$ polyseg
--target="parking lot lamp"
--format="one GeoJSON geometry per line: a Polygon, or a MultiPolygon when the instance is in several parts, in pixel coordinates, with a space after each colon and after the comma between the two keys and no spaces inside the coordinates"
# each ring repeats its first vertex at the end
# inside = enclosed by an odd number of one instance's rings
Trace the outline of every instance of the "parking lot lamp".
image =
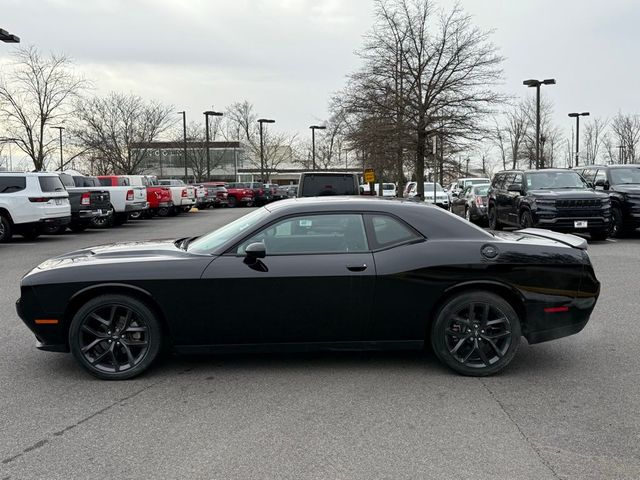
{"type": "Polygon", "coordinates": [[[312,133],[312,170],[315,171],[316,169],[316,165],[315,146],[315,130],[319,129],[322,130],[326,129],[326,126],[323,126],[313,125],[309,127],[311,129],[312,133]]]}
{"type": "Polygon", "coordinates": [[[58,170],[63,171],[64,167],[63,156],[62,137],[62,133],[65,128],[65,127],[60,126],[55,126],[50,128],[59,130],[59,138],[60,158],[60,166],[58,170]]]}
{"type": "Polygon", "coordinates": [[[536,169],[543,168],[545,167],[540,161],[540,85],[552,85],[556,84],[556,80],[554,79],[537,80],[533,79],[523,81],[523,85],[536,88],[536,169]]]}
{"type": "Polygon", "coordinates": [[[0,41],[4,42],[5,43],[20,43],[20,38],[15,35],[11,34],[5,30],[4,29],[0,29],[0,41]]]}
{"type": "Polygon", "coordinates": [[[209,145],[210,141],[209,124],[209,116],[223,116],[223,112],[208,111],[204,112],[205,118],[206,139],[205,146],[206,150],[207,168],[207,181],[211,181],[210,162],[210,156],[209,145]]]}
{"type": "Polygon", "coordinates": [[[583,112],[581,113],[575,112],[571,113],[567,115],[572,118],[576,118],[576,144],[575,161],[575,165],[573,166],[579,166],[579,122],[580,116],[588,116],[591,114],[588,112],[583,112]]]}
{"type": "Polygon", "coordinates": [[[275,123],[275,120],[262,118],[257,120],[259,124],[260,149],[261,176],[260,181],[264,183],[264,150],[263,129],[263,123],[275,123]]]}

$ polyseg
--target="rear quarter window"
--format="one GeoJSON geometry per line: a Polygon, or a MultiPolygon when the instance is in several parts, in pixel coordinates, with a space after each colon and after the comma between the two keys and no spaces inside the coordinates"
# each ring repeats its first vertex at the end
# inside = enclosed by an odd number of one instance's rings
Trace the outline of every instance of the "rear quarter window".
{"type": "Polygon", "coordinates": [[[42,192],[51,192],[64,191],[65,189],[59,177],[57,175],[53,176],[39,176],[38,179],[42,192]]]}
{"type": "Polygon", "coordinates": [[[386,215],[371,215],[367,217],[372,231],[373,240],[372,245],[374,249],[385,248],[397,245],[420,240],[424,238],[416,232],[410,227],[401,221],[393,217],[386,215]]]}
{"type": "Polygon", "coordinates": [[[0,193],[12,193],[20,191],[26,189],[26,178],[22,176],[0,176],[0,193]]]}

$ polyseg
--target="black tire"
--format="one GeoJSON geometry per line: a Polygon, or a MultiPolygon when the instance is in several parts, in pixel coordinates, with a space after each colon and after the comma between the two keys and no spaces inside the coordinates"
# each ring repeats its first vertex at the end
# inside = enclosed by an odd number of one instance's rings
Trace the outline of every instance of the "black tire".
{"type": "Polygon", "coordinates": [[[69,344],[72,353],[81,366],[94,376],[107,380],[123,380],[133,378],[148,369],[157,357],[162,347],[162,333],[160,324],[153,310],[146,304],[132,297],[125,295],[108,294],[93,298],[83,305],[74,315],[69,330],[69,344]]]}
{"type": "MultiPolygon", "coordinates": [[[[246,202],[245,205],[246,207],[250,207],[254,206],[254,202],[253,202],[249,201],[251,202],[246,202]]],[[[256,205],[257,207],[257,204],[256,205]]]]}
{"type": "Polygon", "coordinates": [[[48,225],[42,227],[41,232],[42,234],[51,235],[57,235],[62,233],[66,230],[66,226],[56,225],[48,225]]]}
{"type": "Polygon", "coordinates": [[[168,207],[159,207],[157,211],[157,215],[160,217],[165,217],[170,216],[171,212],[171,209],[168,207]]]}
{"type": "Polygon", "coordinates": [[[183,213],[187,213],[191,211],[192,207],[190,206],[185,206],[187,207],[182,207],[182,211],[183,213]]]}
{"type": "Polygon", "coordinates": [[[13,228],[10,220],[3,215],[0,215],[0,243],[5,243],[10,241],[12,237],[13,233],[13,228]]]}
{"type": "Polygon", "coordinates": [[[530,211],[528,210],[523,210],[520,215],[519,221],[519,225],[521,229],[531,228],[534,226],[533,219],[533,218],[530,211]]]}
{"type": "Polygon", "coordinates": [[[233,208],[235,208],[237,205],[237,200],[235,197],[231,196],[229,196],[228,199],[228,207],[233,208]]]}
{"type": "Polygon", "coordinates": [[[494,374],[506,367],[514,357],[520,344],[521,330],[520,321],[514,308],[500,296],[486,291],[470,291],[460,293],[450,298],[438,312],[431,326],[431,345],[436,356],[447,366],[460,374],[470,376],[486,376],[494,374]]]}
{"type": "Polygon", "coordinates": [[[69,225],[69,229],[74,233],[80,233],[85,231],[89,226],[89,224],[85,223],[73,223],[69,225]]]}
{"type": "Polygon", "coordinates": [[[610,237],[614,238],[622,238],[628,233],[625,228],[624,224],[621,210],[617,207],[613,207],[611,210],[612,216],[612,221],[610,237]]]}
{"type": "Polygon", "coordinates": [[[21,233],[20,234],[24,239],[29,241],[37,239],[41,234],[41,231],[36,227],[29,227],[19,232],[21,233]]]}
{"type": "Polygon", "coordinates": [[[495,206],[490,205],[488,211],[488,217],[489,227],[491,230],[495,230],[497,231],[502,230],[502,226],[498,220],[497,218],[497,214],[495,206]]]}
{"type": "Polygon", "coordinates": [[[122,225],[128,222],[129,216],[129,214],[123,213],[116,213],[113,218],[113,225],[118,226],[122,225]]]}
{"type": "Polygon", "coordinates": [[[108,215],[96,217],[91,220],[91,225],[96,228],[102,228],[100,229],[109,228],[113,227],[114,217],[113,210],[112,209],[108,215]]]}
{"type": "Polygon", "coordinates": [[[600,230],[598,231],[593,231],[589,232],[590,234],[591,239],[595,241],[602,241],[606,240],[609,236],[609,232],[607,231],[600,230]]]}

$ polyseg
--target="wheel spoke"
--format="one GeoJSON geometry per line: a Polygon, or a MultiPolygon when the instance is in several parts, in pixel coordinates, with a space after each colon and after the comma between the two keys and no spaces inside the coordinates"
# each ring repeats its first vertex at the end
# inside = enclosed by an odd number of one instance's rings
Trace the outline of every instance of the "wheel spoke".
{"type": "Polygon", "coordinates": [[[481,359],[485,366],[489,366],[490,364],[483,350],[477,344],[477,339],[476,341],[476,347],[480,356],[481,359]]]}
{"type": "Polygon", "coordinates": [[[493,349],[496,353],[499,358],[502,358],[503,356],[502,352],[499,349],[495,343],[492,339],[484,335],[482,335],[481,338],[483,338],[486,342],[490,343],[489,344],[493,349]]]}
{"type": "Polygon", "coordinates": [[[477,348],[477,343],[475,342],[474,341],[474,345],[467,354],[462,360],[463,365],[465,363],[466,363],[473,353],[477,348]]]}
{"type": "Polygon", "coordinates": [[[508,319],[504,317],[500,317],[500,318],[488,321],[487,320],[486,326],[489,327],[495,325],[497,325],[503,323],[508,323],[508,319]]]}
{"type": "Polygon", "coordinates": [[[489,321],[490,305],[488,304],[484,304],[483,307],[481,322],[481,326],[486,326],[488,321],[489,321]]]}
{"type": "Polygon", "coordinates": [[[122,338],[120,340],[123,345],[132,346],[144,346],[148,344],[148,341],[144,340],[130,340],[122,338]]]}
{"type": "Polygon", "coordinates": [[[116,358],[115,353],[113,348],[111,348],[110,351],[113,365],[115,372],[119,372],[120,368],[120,364],[118,362],[116,358]]]}
{"type": "Polygon", "coordinates": [[[135,326],[133,327],[128,327],[123,331],[128,333],[131,332],[145,332],[147,331],[147,327],[141,326],[135,326]]]}
{"type": "Polygon", "coordinates": [[[128,328],[131,322],[132,316],[132,311],[128,309],[127,309],[125,318],[123,326],[121,330],[124,331],[128,328]]]}
{"type": "Polygon", "coordinates": [[[483,338],[494,340],[495,340],[511,335],[511,331],[508,330],[506,331],[494,334],[488,334],[483,336],[483,338]]]}
{"type": "Polygon", "coordinates": [[[467,341],[470,336],[468,335],[463,338],[461,338],[452,350],[449,351],[453,354],[454,354],[458,351],[461,346],[467,341]]]}
{"type": "Polygon", "coordinates": [[[117,308],[115,305],[111,307],[110,311],[109,320],[110,326],[114,326],[115,316],[117,308]]]}
{"type": "Polygon", "coordinates": [[[100,343],[106,340],[104,339],[106,338],[97,338],[87,345],[81,348],[81,351],[84,353],[88,352],[90,350],[100,343]]]}
{"type": "Polygon", "coordinates": [[[469,322],[473,322],[475,319],[475,305],[474,303],[470,303],[468,309],[468,318],[469,322]]]}
{"type": "Polygon", "coordinates": [[[99,355],[92,360],[91,361],[92,364],[94,365],[101,361],[102,360],[112,351],[113,345],[112,343],[112,345],[99,355]]]}
{"type": "Polygon", "coordinates": [[[87,332],[95,337],[102,339],[108,338],[108,335],[106,334],[93,329],[84,323],[82,326],[82,330],[87,332]]]}
{"type": "Polygon", "coordinates": [[[128,358],[130,368],[134,366],[135,361],[132,353],[130,348],[129,347],[126,343],[121,342],[123,348],[128,358]]]}
{"type": "Polygon", "coordinates": [[[110,322],[106,320],[95,312],[90,313],[90,317],[96,320],[105,326],[109,328],[110,326],[110,322]]]}

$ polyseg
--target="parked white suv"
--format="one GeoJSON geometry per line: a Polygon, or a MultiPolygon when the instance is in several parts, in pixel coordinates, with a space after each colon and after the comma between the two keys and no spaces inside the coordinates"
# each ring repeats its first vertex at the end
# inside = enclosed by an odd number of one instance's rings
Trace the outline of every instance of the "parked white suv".
{"type": "Polygon", "coordinates": [[[13,173],[1,172],[0,177],[0,243],[8,242],[16,232],[27,239],[33,239],[40,235],[43,226],[60,225],[66,225],[70,223],[71,217],[71,210],[69,200],[69,195],[57,174],[53,173],[13,173]]]}

